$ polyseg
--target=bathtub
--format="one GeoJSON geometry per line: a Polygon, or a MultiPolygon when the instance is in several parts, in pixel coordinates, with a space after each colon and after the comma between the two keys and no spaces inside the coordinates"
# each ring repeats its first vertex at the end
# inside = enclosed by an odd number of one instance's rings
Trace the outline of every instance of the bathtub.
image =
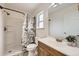
{"type": "Polygon", "coordinates": [[[21,50],[11,50],[13,51],[9,51],[4,55],[7,56],[23,56],[23,51],[21,50]]]}

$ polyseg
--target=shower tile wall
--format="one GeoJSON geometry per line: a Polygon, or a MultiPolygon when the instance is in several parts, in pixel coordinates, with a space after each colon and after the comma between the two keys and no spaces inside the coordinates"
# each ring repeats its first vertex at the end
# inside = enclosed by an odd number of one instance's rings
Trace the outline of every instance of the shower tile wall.
{"type": "Polygon", "coordinates": [[[7,31],[5,31],[5,37],[6,43],[5,41],[6,44],[5,45],[6,49],[5,47],[6,53],[8,53],[8,51],[21,50],[21,41],[22,37],[21,39],[22,35],[21,37],[22,33],[22,27],[23,23],[22,25],[24,19],[23,15],[21,15],[15,12],[7,11],[11,14],[9,15],[5,15],[5,17],[6,25],[5,25],[7,29],[7,31]]]}

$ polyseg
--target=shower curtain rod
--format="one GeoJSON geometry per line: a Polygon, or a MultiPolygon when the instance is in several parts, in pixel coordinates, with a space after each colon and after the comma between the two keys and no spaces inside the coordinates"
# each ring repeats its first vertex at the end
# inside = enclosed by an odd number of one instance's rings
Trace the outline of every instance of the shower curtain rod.
{"type": "Polygon", "coordinates": [[[2,9],[6,9],[9,10],[20,13],[24,15],[25,15],[25,13],[20,11],[14,10],[9,8],[3,7],[0,5],[1,10],[2,9]]]}

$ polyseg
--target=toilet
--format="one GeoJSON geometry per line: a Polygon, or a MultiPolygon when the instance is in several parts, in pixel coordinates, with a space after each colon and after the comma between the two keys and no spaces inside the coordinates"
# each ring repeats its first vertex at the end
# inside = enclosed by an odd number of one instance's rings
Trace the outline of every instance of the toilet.
{"type": "Polygon", "coordinates": [[[29,46],[28,44],[26,49],[28,52],[28,56],[36,56],[37,55],[36,50],[37,45],[35,44],[29,44],[29,46]]]}

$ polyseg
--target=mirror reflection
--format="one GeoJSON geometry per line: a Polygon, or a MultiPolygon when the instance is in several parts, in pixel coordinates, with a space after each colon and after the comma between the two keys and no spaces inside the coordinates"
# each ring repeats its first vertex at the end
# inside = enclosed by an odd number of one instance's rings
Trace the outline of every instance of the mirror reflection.
{"type": "Polygon", "coordinates": [[[49,35],[51,36],[64,38],[69,35],[79,35],[79,12],[78,8],[79,8],[77,3],[54,3],[56,4],[51,4],[50,8],[48,10],[49,26],[49,35]]]}

